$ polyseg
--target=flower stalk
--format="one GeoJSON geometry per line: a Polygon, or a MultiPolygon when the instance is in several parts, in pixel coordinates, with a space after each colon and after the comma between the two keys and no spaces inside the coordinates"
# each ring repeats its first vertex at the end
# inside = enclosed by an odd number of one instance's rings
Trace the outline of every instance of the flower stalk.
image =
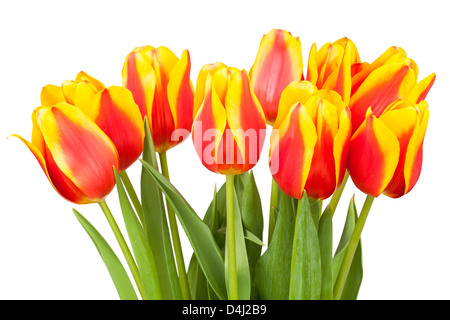
{"type": "MultiPolygon", "coordinates": [[[[191,299],[189,286],[181,244],[177,223],[176,217],[173,209],[166,198],[166,204],[169,223],[175,255],[179,278],[183,299],[187,300],[191,299]]],[[[166,152],[159,152],[162,173],[165,178],[170,181],[166,152]]]]}

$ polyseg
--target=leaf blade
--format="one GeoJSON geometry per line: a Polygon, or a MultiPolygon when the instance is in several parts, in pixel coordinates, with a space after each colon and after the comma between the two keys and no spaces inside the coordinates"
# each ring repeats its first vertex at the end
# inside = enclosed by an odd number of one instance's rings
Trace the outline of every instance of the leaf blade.
{"type": "Polygon", "coordinates": [[[93,242],[97,249],[109,273],[118,293],[121,300],[137,300],[138,298],[131,282],[122,264],[112,249],[106,241],[91,223],[83,216],[77,210],[73,209],[74,214],[93,242]]]}

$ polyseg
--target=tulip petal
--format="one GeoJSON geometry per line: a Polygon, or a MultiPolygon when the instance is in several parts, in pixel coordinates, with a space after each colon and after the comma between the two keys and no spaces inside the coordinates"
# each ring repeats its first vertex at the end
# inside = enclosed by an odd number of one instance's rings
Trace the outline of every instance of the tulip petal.
{"type": "Polygon", "coordinates": [[[348,152],[348,170],[356,187],[365,193],[377,197],[383,192],[389,183],[396,169],[398,163],[400,151],[399,143],[396,137],[379,119],[372,115],[369,109],[365,122],[359,127],[350,140],[348,152]]]}
{"type": "Polygon", "coordinates": [[[50,84],[48,84],[42,88],[40,96],[41,106],[52,106],[59,102],[64,102],[66,101],[61,87],[50,84]]]}
{"type": "Polygon", "coordinates": [[[352,127],[355,131],[363,121],[368,108],[371,107],[374,115],[378,117],[390,103],[398,99],[406,98],[414,87],[416,82],[416,76],[414,71],[408,64],[388,64],[380,67],[373,71],[361,85],[350,99],[350,107],[352,114],[352,127]]]}
{"type": "Polygon", "coordinates": [[[419,124],[413,134],[409,143],[406,155],[405,162],[404,170],[405,174],[405,194],[412,190],[419,178],[421,170],[422,165],[423,151],[423,143],[428,123],[429,115],[428,104],[424,100],[419,103],[419,108],[424,107],[424,109],[421,113],[421,119],[419,124]]]}
{"type": "Polygon", "coordinates": [[[193,101],[194,93],[192,84],[190,80],[190,76],[191,64],[188,50],[184,50],[181,57],[172,70],[167,88],[167,92],[170,108],[172,112],[174,123],[176,129],[180,128],[190,130],[192,125],[193,105],[193,101]]]}
{"type": "MultiPolygon", "coordinates": [[[[63,175],[73,183],[83,194],[86,198],[98,201],[111,191],[115,184],[113,172],[113,166],[118,167],[117,151],[109,138],[100,130],[98,126],[77,108],[66,103],[60,103],[45,111],[37,114],[37,122],[40,127],[43,137],[46,143],[48,153],[46,157],[48,164],[49,172],[60,170],[63,175]]],[[[56,186],[60,192],[65,193],[60,187],[56,186]]],[[[52,181],[57,185],[52,175],[52,181]]],[[[61,176],[58,175],[58,183],[61,176]]]]}
{"type": "Polygon", "coordinates": [[[98,91],[104,90],[106,88],[104,84],[97,79],[91,76],[85,72],[84,71],[80,71],[77,75],[75,79],[75,81],[81,82],[85,82],[89,83],[98,91]]]}
{"type": "Polygon", "coordinates": [[[143,47],[135,48],[127,57],[122,72],[123,82],[123,86],[132,92],[134,99],[140,110],[143,120],[146,115],[149,119],[149,124],[151,129],[151,122],[150,120],[151,116],[156,83],[155,73],[153,69],[151,60],[144,52],[155,49],[150,46],[145,46],[143,47]]]}
{"type": "Polygon", "coordinates": [[[262,143],[264,140],[266,124],[264,113],[261,106],[252,89],[247,72],[244,70],[233,75],[229,84],[225,100],[225,106],[227,117],[227,122],[237,144],[240,154],[243,158],[242,163],[246,165],[243,171],[247,171],[257,163],[263,146],[262,143]]]}
{"type": "Polygon", "coordinates": [[[424,100],[422,103],[425,107],[422,120],[419,108],[411,108],[411,107],[394,110],[383,115],[382,121],[396,128],[396,134],[399,138],[401,150],[399,164],[392,180],[386,189],[384,194],[390,197],[397,198],[403,196],[412,189],[419,178],[422,164],[422,147],[428,120],[428,111],[427,104],[424,100]]]}
{"type": "Polygon", "coordinates": [[[86,114],[101,128],[112,141],[117,149],[119,157],[119,170],[124,170],[137,160],[141,153],[143,148],[144,130],[140,112],[138,107],[134,101],[131,93],[128,89],[117,86],[112,86],[97,93],[93,98],[88,111],[86,114]]]}
{"type": "Polygon", "coordinates": [[[271,137],[270,160],[270,169],[274,179],[286,195],[297,198],[301,198],[311,165],[315,146],[317,139],[316,129],[307,109],[299,103],[291,108],[287,116],[278,129],[273,129],[271,137]]]}
{"type": "Polygon", "coordinates": [[[418,122],[418,115],[416,109],[412,107],[404,107],[397,109],[393,109],[388,112],[383,113],[379,118],[394,134],[399,142],[400,151],[398,164],[392,179],[384,192],[387,196],[396,197],[401,196],[405,194],[405,184],[404,167],[407,150],[409,143],[415,129],[416,125],[418,122]]]}
{"type": "Polygon", "coordinates": [[[433,73],[428,76],[420,81],[414,88],[410,94],[408,98],[408,100],[412,101],[414,103],[418,103],[426,98],[427,95],[434,83],[436,78],[436,75],[437,74],[433,73]]]}
{"type": "Polygon", "coordinates": [[[324,199],[330,197],[336,188],[336,182],[337,178],[333,175],[336,171],[335,167],[334,150],[334,138],[338,130],[338,120],[336,108],[334,105],[327,101],[318,97],[308,100],[305,107],[308,108],[308,104],[313,104],[314,109],[317,109],[316,122],[317,141],[315,145],[312,161],[305,187],[309,197],[317,199],[324,199]]]}
{"type": "Polygon", "coordinates": [[[350,110],[347,106],[344,110],[340,111],[339,116],[339,128],[337,133],[334,139],[333,149],[333,153],[335,161],[336,179],[336,187],[339,187],[344,177],[347,166],[347,158],[349,142],[351,137],[352,132],[351,123],[351,114],[350,110]]]}
{"type": "Polygon", "coordinates": [[[281,94],[278,110],[277,118],[273,125],[274,128],[278,128],[289,112],[292,106],[299,102],[303,104],[308,100],[310,96],[317,92],[317,88],[309,81],[295,81],[288,84],[281,94]]]}
{"type": "Polygon", "coordinates": [[[217,62],[215,63],[205,64],[201,69],[197,77],[195,93],[194,94],[194,100],[193,115],[194,119],[205,97],[206,78],[208,74],[214,75],[215,72],[222,69],[227,68],[227,66],[221,62],[217,62]]]}
{"type": "Polygon", "coordinates": [[[48,153],[50,157],[50,162],[49,160],[50,167],[48,170],[47,166],[47,162],[44,157],[40,150],[34,145],[18,135],[12,135],[15,137],[19,138],[29,149],[33,154],[38,161],[48,180],[52,186],[58,193],[61,196],[67,200],[79,204],[84,204],[93,202],[85,197],[80,191],[58,168],[54,163],[50,152],[45,151],[46,155],[48,153]]]}
{"type": "Polygon", "coordinates": [[[354,54],[351,44],[347,43],[344,48],[345,48],[339,65],[328,77],[322,87],[322,89],[330,89],[335,91],[340,94],[344,103],[349,104],[350,99],[352,82],[351,75],[351,69],[352,63],[351,59],[354,54]]]}
{"type": "Polygon", "coordinates": [[[275,121],[280,97],[283,90],[290,82],[301,80],[303,67],[300,41],[298,37],[293,37],[289,32],[278,29],[272,29],[269,33],[262,38],[258,52],[253,65],[250,71],[250,78],[255,93],[258,98],[265,113],[266,120],[270,125],[275,121]]]}
{"type": "Polygon", "coordinates": [[[213,89],[212,76],[208,75],[205,88],[205,98],[195,118],[192,130],[192,137],[196,151],[204,166],[212,172],[220,173],[219,163],[223,163],[222,159],[218,159],[218,151],[226,126],[226,112],[217,94],[213,89]]]}

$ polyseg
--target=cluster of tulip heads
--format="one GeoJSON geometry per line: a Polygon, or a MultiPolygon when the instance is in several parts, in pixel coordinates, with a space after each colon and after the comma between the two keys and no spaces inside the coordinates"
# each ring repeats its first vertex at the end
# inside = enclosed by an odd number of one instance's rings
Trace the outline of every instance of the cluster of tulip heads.
{"type": "Polygon", "coordinates": [[[250,170],[258,161],[264,141],[266,123],[273,126],[270,142],[270,170],[279,187],[290,196],[300,199],[305,189],[312,198],[327,199],[342,182],[347,169],[356,186],[365,193],[378,197],[382,193],[392,197],[401,197],[413,188],[420,174],[422,159],[422,147],[428,119],[428,107],[425,98],[435,79],[435,73],[418,82],[418,66],[400,47],[390,47],[372,63],[362,62],[355,44],[346,38],[325,44],[318,51],[315,44],[311,48],[306,69],[304,74],[300,39],[283,30],[273,29],[263,37],[253,65],[248,73],[218,62],[204,65],[198,75],[195,91],[190,79],[190,54],[186,49],[179,60],[167,47],[141,46],[130,52],[123,67],[123,85],[106,88],[101,82],[83,72],[78,73],[75,80],[64,81],[61,86],[47,85],[41,91],[41,106],[33,112],[33,130],[31,143],[23,140],[36,157],[53,186],[65,198],[76,203],[99,202],[115,187],[112,167],[125,171],[142,153],[144,136],[143,119],[147,116],[156,152],[165,152],[187,138],[191,131],[196,151],[207,169],[222,174],[237,174],[250,170]]]}
{"type": "MultiPolygon", "coordinates": [[[[104,200],[117,184],[117,175],[125,172],[146,150],[146,140],[149,136],[155,153],[159,153],[162,172],[168,180],[166,152],[191,136],[194,148],[202,164],[209,170],[227,176],[227,261],[229,298],[237,298],[237,285],[235,230],[241,228],[233,213],[234,178],[252,169],[259,160],[266,136],[266,126],[271,126],[269,158],[269,169],[272,176],[272,193],[276,195],[278,188],[288,197],[296,199],[308,198],[312,203],[335,196],[350,176],[356,186],[369,197],[375,198],[382,194],[395,198],[400,197],[411,191],[419,178],[422,165],[423,145],[429,114],[426,97],[435,80],[434,73],[418,81],[418,65],[399,47],[390,47],[372,62],[362,61],[356,46],[349,38],[343,38],[318,48],[313,43],[305,67],[299,38],[284,30],[272,29],[262,39],[253,64],[248,72],[218,62],[205,64],[200,70],[194,86],[191,80],[191,58],[188,50],[184,50],[180,58],[166,47],[138,46],[126,56],[122,71],[123,85],[106,87],[102,82],[82,71],[72,80],[66,80],[60,85],[46,85],[41,92],[41,106],[33,111],[31,143],[17,134],[35,156],[51,184],[62,197],[76,204],[98,203],[105,209],[104,200]]],[[[216,253],[217,261],[211,256],[196,255],[206,276],[217,294],[221,297],[221,272],[208,272],[207,263],[223,267],[222,254],[216,252],[217,247],[207,233],[201,242],[191,241],[197,254],[203,250],[216,253]]],[[[174,202],[167,205],[183,296],[189,298],[182,257],[177,239],[175,216],[170,211],[174,202]]],[[[183,223],[187,234],[205,231],[199,220],[188,218],[193,228],[183,223]]],[[[125,245],[122,240],[124,253],[128,258],[137,283],[144,283],[125,245]]],[[[144,290],[144,296],[160,290],[144,290]]]]}

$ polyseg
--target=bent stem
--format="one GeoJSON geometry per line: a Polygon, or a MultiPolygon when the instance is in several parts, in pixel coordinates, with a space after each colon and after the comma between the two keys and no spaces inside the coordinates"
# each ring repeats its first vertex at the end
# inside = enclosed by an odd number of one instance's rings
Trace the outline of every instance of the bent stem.
{"type": "MultiPolygon", "coordinates": [[[[166,197],[166,203],[167,211],[172,238],[176,261],[183,298],[186,300],[191,300],[189,285],[187,276],[185,268],[185,264],[183,255],[179,233],[176,219],[175,214],[166,197]]],[[[162,173],[165,178],[170,181],[168,167],[166,152],[159,152],[162,173]]]]}
{"type": "Polygon", "coordinates": [[[234,175],[228,174],[226,177],[226,208],[227,212],[226,217],[226,251],[228,262],[228,282],[229,300],[238,300],[238,282],[237,278],[236,255],[235,228],[234,205],[234,175]]]}
{"type": "Polygon", "coordinates": [[[330,204],[331,211],[332,215],[333,215],[336,209],[344,189],[349,177],[349,174],[347,170],[346,170],[345,174],[340,186],[338,188],[333,194],[329,204],[330,204]]]}
{"type": "Polygon", "coordinates": [[[126,260],[131,272],[142,298],[145,298],[141,279],[140,274],[135,261],[121,232],[105,200],[102,200],[99,204],[117,240],[126,260]]]}
{"type": "Polygon", "coordinates": [[[347,278],[354,256],[357,246],[360,240],[361,235],[373,202],[375,198],[371,195],[367,195],[362,209],[359,217],[357,221],[346,251],[341,267],[335,286],[334,291],[334,300],[338,300],[341,298],[346,282],[347,278]]]}

